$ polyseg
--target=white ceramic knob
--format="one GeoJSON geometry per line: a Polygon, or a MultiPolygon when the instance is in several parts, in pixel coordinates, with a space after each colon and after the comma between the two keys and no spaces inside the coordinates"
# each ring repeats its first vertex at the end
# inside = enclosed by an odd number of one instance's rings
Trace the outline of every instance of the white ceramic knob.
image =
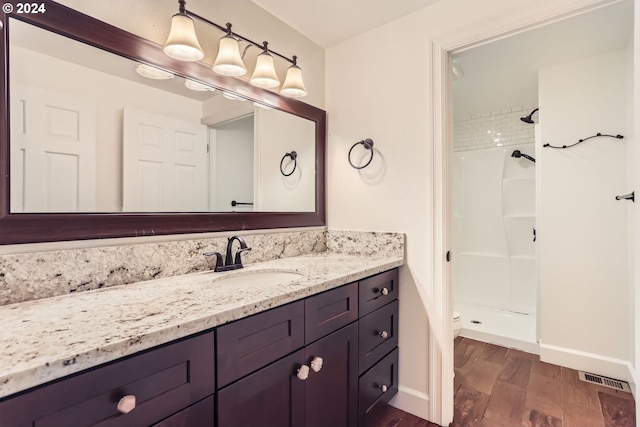
{"type": "Polygon", "coordinates": [[[323,364],[323,359],[320,357],[317,356],[313,358],[310,364],[311,369],[315,372],[319,372],[322,368],[323,364]]]}
{"type": "Polygon", "coordinates": [[[119,400],[117,407],[118,411],[124,414],[126,414],[132,411],[136,406],[136,399],[135,395],[126,395],[119,400]]]}
{"type": "Polygon", "coordinates": [[[308,378],[309,374],[309,367],[306,365],[302,365],[297,371],[297,378],[304,381],[305,380],[308,378]]]}
{"type": "Polygon", "coordinates": [[[386,296],[387,294],[388,296],[389,291],[386,287],[384,288],[382,288],[381,293],[381,294],[386,296]]]}
{"type": "Polygon", "coordinates": [[[384,331],[379,331],[378,334],[382,339],[387,339],[389,336],[388,332],[383,330],[384,331]]]}
{"type": "Polygon", "coordinates": [[[387,386],[383,384],[384,385],[380,385],[380,388],[383,393],[387,392],[388,388],[387,386]]]}

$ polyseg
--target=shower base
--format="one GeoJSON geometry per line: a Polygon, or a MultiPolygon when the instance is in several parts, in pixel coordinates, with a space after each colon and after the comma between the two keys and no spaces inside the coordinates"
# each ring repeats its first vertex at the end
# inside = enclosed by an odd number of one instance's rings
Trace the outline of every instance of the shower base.
{"type": "Polygon", "coordinates": [[[467,304],[455,303],[455,310],[461,314],[462,322],[461,336],[510,348],[516,349],[535,354],[539,354],[539,345],[536,341],[536,319],[535,315],[520,314],[467,304]]]}

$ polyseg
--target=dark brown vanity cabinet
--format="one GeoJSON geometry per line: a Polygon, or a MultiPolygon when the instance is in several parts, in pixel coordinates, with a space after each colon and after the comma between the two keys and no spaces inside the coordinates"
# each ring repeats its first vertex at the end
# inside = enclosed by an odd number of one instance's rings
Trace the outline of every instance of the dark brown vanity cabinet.
{"type": "Polygon", "coordinates": [[[387,404],[398,391],[398,299],[398,270],[394,269],[359,281],[359,303],[361,314],[359,322],[359,416],[359,427],[375,425],[376,417],[379,409],[387,404]]]}
{"type": "Polygon", "coordinates": [[[0,401],[0,427],[82,427],[86,426],[143,427],[351,427],[372,425],[372,414],[397,392],[398,351],[397,346],[398,311],[397,292],[398,273],[395,269],[220,326],[216,329],[151,349],[26,391],[0,401]]]}
{"type": "Polygon", "coordinates": [[[197,423],[183,424],[193,426],[213,426],[214,412],[214,400],[210,397],[214,391],[214,334],[210,332],[198,336],[176,342],[154,349],[56,381],[0,402],[0,426],[5,427],[82,427],[86,426],[115,427],[142,427],[154,425],[166,427],[180,425],[181,421],[198,419],[197,423]]]}
{"type": "Polygon", "coordinates": [[[357,282],[338,288],[220,327],[218,333],[218,378],[225,378],[216,394],[218,401],[218,427],[258,426],[271,427],[355,426],[357,421],[358,326],[357,282]],[[296,351],[283,358],[277,359],[283,349],[296,351]],[[291,348],[295,335],[298,348],[291,348]],[[298,340],[300,330],[304,331],[303,340],[298,340]],[[244,377],[240,376],[250,370],[256,371],[244,377]],[[269,364],[267,354],[275,355],[269,364]],[[264,336],[275,337],[264,341],[264,336]],[[233,357],[228,357],[226,353],[233,353],[233,357]],[[234,349],[226,351],[225,346],[234,349]]]}

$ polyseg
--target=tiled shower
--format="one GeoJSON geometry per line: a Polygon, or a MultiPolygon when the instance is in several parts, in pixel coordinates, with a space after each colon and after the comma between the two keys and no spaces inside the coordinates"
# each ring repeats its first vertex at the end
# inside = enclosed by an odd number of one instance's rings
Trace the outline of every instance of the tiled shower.
{"type": "Polygon", "coordinates": [[[536,337],[537,275],[535,243],[536,233],[535,188],[535,163],[524,156],[512,157],[514,150],[535,158],[535,125],[522,122],[520,118],[528,115],[535,106],[520,106],[513,108],[470,116],[456,117],[454,124],[453,204],[453,243],[454,253],[453,274],[454,309],[462,315],[462,335],[533,352],[537,352],[536,337]]]}

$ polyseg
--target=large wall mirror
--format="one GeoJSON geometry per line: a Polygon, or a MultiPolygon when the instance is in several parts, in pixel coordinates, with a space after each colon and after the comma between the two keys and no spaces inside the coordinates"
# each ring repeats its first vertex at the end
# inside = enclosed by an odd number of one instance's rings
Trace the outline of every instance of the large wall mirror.
{"type": "Polygon", "coordinates": [[[3,192],[0,202],[0,244],[253,229],[324,225],[324,156],[326,116],[321,109],[252,86],[241,80],[215,75],[206,64],[177,62],[165,56],[160,46],[54,2],[45,2],[45,14],[6,14],[2,16],[3,87],[0,93],[4,110],[0,122],[0,184],[3,192]],[[148,78],[151,71],[163,78],[148,78]]]}

